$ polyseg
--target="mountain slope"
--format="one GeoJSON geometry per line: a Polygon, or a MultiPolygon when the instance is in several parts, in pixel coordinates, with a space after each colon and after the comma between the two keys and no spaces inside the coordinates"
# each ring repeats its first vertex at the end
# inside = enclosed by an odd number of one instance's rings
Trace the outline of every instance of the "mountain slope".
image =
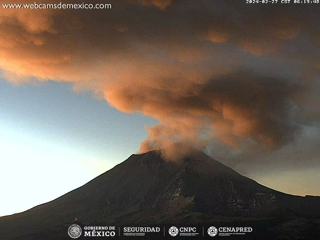
{"type": "Polygon", "coordinates": [[[320,197],[304,197],[288,195],[265,187],[252,180],[241,175],[230,168],[212,159],[203,153],[199,152],[191,155],[178,163],[165,161],[158,152],[153,151],[139,155],[133,155],[125,161],[81,187],[55,200],[31,209],[22,213],[0,218],[0,239],[8,239],[43,231],[71,222],[76,217],[84,223],[89,224],[102,222],[109,225],[142,224],[193,223],[202,222],[208,222],[217,215],[228,217],[295,217],[320,218],[320,197]]]}

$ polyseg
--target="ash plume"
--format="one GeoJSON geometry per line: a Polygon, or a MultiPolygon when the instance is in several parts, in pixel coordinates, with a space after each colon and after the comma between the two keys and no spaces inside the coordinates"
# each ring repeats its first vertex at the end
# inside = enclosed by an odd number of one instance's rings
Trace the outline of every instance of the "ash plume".
{"type": "MultiPolygon", "coordinates": [[[[141,146],[142,152],[152,149],[171,149],[167,146],[177,143],[189,144],[198,149],[205,149],[216,140],[235,149],[241,149],[245,141],[250,141],[269,151],[276,150],[292,142],[299,133],[302,125],[318,122],[319,102],[317,95],[319,91],[319,85],[315,79],[320,69],[319,54],[320,19],[316,9],[305,6],[296,7],[291,4],[274,7],[257,5],[250,6],[234,1],[208,1],[116,0],[110,0],[112,10],[95,10],[91,11],[6,9],[0,14],[0,65],[3,77],[17,85],[25,83],[31,80],[69,82],[73,83],[75,91],[93,91],[102,97],[112,106],[123,112],[144,114],[158,120],[159,125],[147,127],[149,134],[141,146]]],[[[92,4],[100,2],[92,0],[92,4]]]]}

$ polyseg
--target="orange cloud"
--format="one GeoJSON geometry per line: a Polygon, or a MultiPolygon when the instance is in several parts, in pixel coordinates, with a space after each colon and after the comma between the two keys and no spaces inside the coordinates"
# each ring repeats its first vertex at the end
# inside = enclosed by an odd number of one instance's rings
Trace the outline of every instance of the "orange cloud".
{"type": "Polygon", "coordinates": [[[135,2],[143,5],[144,6],[152,6],[152,5],[157,7],[161,9],[161,10],[165,10],[166,8],[172,4],[173,0],[132,0],[132,2],[135,2]]]}
{"type": "MultiPolygon", "coordinates": [[[[42,81],[50,80],[72,82],[76,89],[89,89],[103,95],[110,104],[119,110],[128,113],[138,112],[160,120],[160,125],[148,129],[150,134],[142,145],[142,150],[160,147],[179,142],[196,144],[201,149],[212,139],[218,138],[223,142],[236,148],[241,145],[241,139],[249,139],[267,147],[276,148],[290,142],[298,127],[293,118],[297,103],[293,102],[290,92],[297,90],[284,73],[287,69],[284,60],[270,71],[265,64],[266,59],[278,60],[280,55],[290,60],[293,49],[285,50],[286,44],[298,43],[301,38],[307,41],[320,31],[314,24],[315,12],[303,8],[299,16],[291,6],[274,9],[269,6],[249,6],[235,1],[206,1],[202,4],[191,1],[179,1],[143,0],[131,1],[111,0],[112,10],[78,10],[2,10],[0,17],[0,67],[7,80],[19,83],[24,82],[31,78],[36,78],[42,81]],[[254,71],[238,71],[254,68],[254,71]]],[[[300,54],[296,58],[295,64],[302,64],[300,54]]]]}

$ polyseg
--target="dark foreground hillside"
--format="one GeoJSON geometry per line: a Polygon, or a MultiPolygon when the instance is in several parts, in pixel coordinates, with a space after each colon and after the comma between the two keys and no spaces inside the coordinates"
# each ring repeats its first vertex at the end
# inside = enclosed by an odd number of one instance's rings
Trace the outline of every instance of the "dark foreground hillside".
{"type": "Polygon", "coordinates": [[[237,239],[320,239],[320,197],[304,197],[289,195],[273,190],[261,185],[254,181],[239,174],[230,168],[212,159],[203,153],[192,154],[178,163],[165,161],[158,152],[153,151],[139,155],[133,155],[125,161],[81,187],[51,202],[41,205],[22,213],[0,218],[0,239],[71,239],[67,234],[67,230],[75,218],[83,225],[142,226],[160,226],[166,229],[173,225],[185,226],[190,225],[202,228],[213,225],[217,227],[230,226],[249,226],[253,228],[253,232],[244,236],[233,236],[237,239]]]}

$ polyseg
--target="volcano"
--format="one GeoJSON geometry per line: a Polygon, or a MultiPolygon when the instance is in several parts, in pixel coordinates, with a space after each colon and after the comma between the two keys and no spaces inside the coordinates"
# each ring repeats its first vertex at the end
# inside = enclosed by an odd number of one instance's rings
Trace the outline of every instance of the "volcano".
{"type": "Polygon", "coordinates": [[[222,225],[226,223],[230,225],[242,225],[246,224],[260,230],[254,234],[263,232],[264,236],[284,238],[291,236],[303,239],[320,239],[320,197],[310,196],[296,196],[283,193],[264,186],[251,179],[241,175],[230,168],[200,152],[196,152],[185,157],[181,161],[175,162],[165,160],[158,151],[152,151],[144,154],[132,155],[123,162],[79,188],[72,191],[50,202],[35,207],[27,211],[17,214],[0,218],[0,239],[64,239],[66,229],[75,218],[87,225],[109,225],[122,226],[135,224],[141,226],[180,224],[209,224],[222,225]]]}

